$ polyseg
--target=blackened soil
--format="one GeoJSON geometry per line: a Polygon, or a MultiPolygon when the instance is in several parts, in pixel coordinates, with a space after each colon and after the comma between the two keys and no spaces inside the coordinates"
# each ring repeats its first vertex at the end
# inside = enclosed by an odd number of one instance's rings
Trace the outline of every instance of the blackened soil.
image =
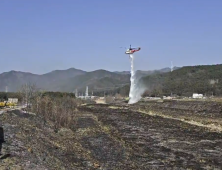
{"type": "Polygon", "coordinates": [[[219,127],[220,131],[222,131],[222,103],[209,101],[166,101],[162,103],[158,102],[146,102],[133,105],[129,106],[130,109],[134,110],[147,111],[151,111],[163,114],[163,115],[178,119],[183,119],[189,121],[193,121],[198,122],[204,125],[211,125],[219,127]]]}
{"type": "Polygon", "coordinates": [[[4,132],[4,138],[5,142],[2,143],[0,165],[1,170],[15,169],[22,170],[22,169],[27,170],[31,169],[34,170],[63,170],[67,169],[69,170],[76,169],[80,170],[97,169],[94,165],[95,160],[93,160],[85,149],[81,147],[80,141],[77,135],[72,131],[68,129],[62,128],[57,132],[54,131],[54,124],[51,122],[44,122],[40,117],[33,115],[26,116],[28,114],[21,111],[11,111],[1,115],[0,118],[1,127],[3,128],[4,132]]]}
{"type": "MultiPolygon", "coordinates": [[[[126,162],[133,164],[135,169],[150,169],[155,168],[160,169],[165,168],[174,169],[185,169],[189,168],[194,169],[220,169],[222,166],[222,134],[217,132],[212,132],[205,128],[193,125],[177,120],[169,119],[158,116],[151,116],[140,112],[136,112],[126,108],[122,109],[118,108],[113,109],[106,107],[92,107],[92,105],[88,108],[85,106],[80,110],[89,112],[96,116],[101,124],[110,128],[110,134],[112,138],[118,139],[119,142],[124,144],[128,155],[127,161],[126,162]]],[[[104,156],[103,163],[105,158],[107,162],[111,159],[104,156]]],[[[124,159],[124,157],[117,156],[115,157],[124,159]]],[[[116,145],[116,150],[119,150],[118,145],[116,145]]],[[[117,159],[111,158],[115,161],[117,159]]],[[[91,140],[92,144],[93,140],[91,140]]],[[[91,147],[92,151],[93,147],[91,147]]],[[[123,160],[119,159],[123,162],[123,160]]]]}
{"type": "Polygon", "coordinates": [[[114,140],[107,135],[108,134],[102,134],[102,133],[98,135],[93,137],[85,137],[82,139],[83,147],[84,147],[91,151],[92,156],[97,160],[98,160],[103,167],[103,168],[110,169],[117,169],[115,168],[122,169],[126,169],[126,166],[123,165],[125,159],[126,159],[124,147],[119,142],[114,140]]]}
{"type": "Polygon", "coordinates": [[[90,117],[80,117],[79,119],[78,117],[77,123],[77,127],[76,125],[75,129],[78,128],[76,129],[81,128],[92,128],[97,126],[97,122],[93,119],[90,117]]]}
{"type": "Polygon", "coordinates": [[[0,169],[30,169],[39,170],[43,169],[56,170],[91,170],[95,169],[108,170],[129,170],[164,169],[221,169],[222,165],[222,135],[221,131],[214,131],[207,127],[196,125],[183,121],[184,119],[188,120],[201,121],[207,123],[218,123],[218,128],[221,123],[221,105],[212,103],[197,103],[165,102],[163,103],[140,103],[135,105],[119,104],[106,105],[90,104],[78,107],[79,112],[75,116],[76,120],[73,124],[71,129],[61,128],[57,131],[54,130],[55,123],[45,121],[37,115],[25,113],[21,111],[12,111],[0,115],[0,126],[4,131],[4,141],[1,145],[0,165],[0,169]],[[146,114],[149,112],[155,112],[159,114],[146,114]]]}

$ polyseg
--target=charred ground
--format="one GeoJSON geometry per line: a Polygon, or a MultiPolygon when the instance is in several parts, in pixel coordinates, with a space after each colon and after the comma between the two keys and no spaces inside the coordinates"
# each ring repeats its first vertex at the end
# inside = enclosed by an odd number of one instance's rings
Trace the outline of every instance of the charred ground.
{"type": "Polygon", "coordinates": [[[222,104],[215,102],[205,102],[170,101],[161,103],[153,102],[140,103],[133,105],[128,105],[123,103],[117,104],[91,104],[78,106],[78,112],[75,116],[75,120],[71,129],[62,128],[55,130],[53,122],[45,121],[37,115],[33,114],[27,114],[21,111],[11,111],[0,115],[0,121],[5,133],[5,141],[2,145],[2,154],[0,160],[0,169],[6,169],[9,167],[28,169],[162,169],[166,168],[173,169],[219,169],[222,165],[222,135],[221,125],[222,116],[221,112],[222,108],[222,104]]]}

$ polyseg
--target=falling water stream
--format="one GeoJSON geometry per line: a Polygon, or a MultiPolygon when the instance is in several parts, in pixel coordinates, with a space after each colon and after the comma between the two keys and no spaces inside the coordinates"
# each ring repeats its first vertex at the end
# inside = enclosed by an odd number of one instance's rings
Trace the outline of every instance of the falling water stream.
{"type": "Polygon", "coordinates": [[[128,104],[132,104],[137,102],[141,99],[141,95],[138,93],[137,92],[136,82],[135,79],[136,81],[134,66],[134,58],[133,54],[131,54],[129,55],[131,62],[131,77],[130,79],[131,83],[129,95],[129,100],[128,104]]]}

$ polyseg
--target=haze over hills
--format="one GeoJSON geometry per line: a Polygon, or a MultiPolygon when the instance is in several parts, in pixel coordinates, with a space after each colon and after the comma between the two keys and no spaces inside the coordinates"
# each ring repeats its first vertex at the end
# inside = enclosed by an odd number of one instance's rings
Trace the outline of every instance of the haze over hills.
{"type": "MultiPolygon", "coordinates": [[[[86,85],[91,89],[96,91],[107,89],[111,89],[121,87],[125,85],[130,83],[130,72],[126,71],[122,72],[112,72],[104,70],[97,70],[89,72],[73,68],[65,70],[55,70],[51,72],[41,75],[24,72],[16,71],[11,71],[0,74],[0,91],[5,91],[6,85],[9,92],[14,92],[18,91],[23,84],[27,83],[31,83],[36,85],[37,87],[46,91],[52,91],[73,92],[76,88],[79,90],[85,90],[86,85]]],[[[158,70],[150,71],[144,71],[138,70],[136,73],[138,78],[148,75],[156,73],[165,72],[170,71],[170,67],[158,70]]]]}

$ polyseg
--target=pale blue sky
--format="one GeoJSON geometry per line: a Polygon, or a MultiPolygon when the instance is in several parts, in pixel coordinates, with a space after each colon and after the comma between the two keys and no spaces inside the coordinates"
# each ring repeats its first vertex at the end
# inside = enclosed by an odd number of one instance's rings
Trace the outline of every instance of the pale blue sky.
{"type": "Polygon", "coordinates": [[[130,65],[128,57],[124,54],[124,50],[118,47],[131,45],[135,47],[139,46],[143,49],[136,54],[135,68],[141,70],[149,70],[162,68],[170,65],[171,59],[176,66],[207,64],[218,64],[222,62],[222,0],[0,0],[0,73],[5,71],[16,70],[42,74],[57,69],[67,69],[72,67],[88,71],[99,69],[103,69],[114,71],[130,70],[130,65]]]}

